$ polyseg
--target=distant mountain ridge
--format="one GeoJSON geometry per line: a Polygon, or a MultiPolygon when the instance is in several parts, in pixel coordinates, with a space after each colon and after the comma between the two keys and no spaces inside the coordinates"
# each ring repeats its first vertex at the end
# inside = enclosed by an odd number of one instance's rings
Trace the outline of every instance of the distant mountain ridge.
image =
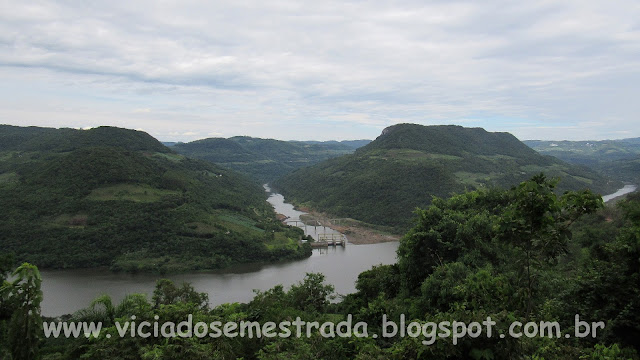
{"type": "Polygon", "coordinates": [[[399,233],[407,229],[415,207],[424,207],[430,203],[432,196],[446,197],[469,189],[493,186],[505,188],[515,185],[542,171],[551,177],[561,177],[560,189],[577,189],[589,187],[602,192],[615,189],[620,183],[608,179],[588,169],[568,164],[552,157],[541,155],[508,133],[491,133],[479,128],[466,128],[459,126],[425,126],[413,124],[399,124],[387,128],[372,142],[358,149],[352,154],[327,160],[313,166],[299,169],[274,182],[273,186],[290,200],[341,217],[349,217],[373,224],[389,226],[399,233]]]}
{"type": "Polygon", "coordinates": [[[587,166],[597,171],[602,174],[615,178],[622,181],[636,183],[640,182],[640,138],[627,138],[629,139],[593,141],[551,141],[529,140],[523,142],[542,154],[554,156],[569,163],[587,166]]]}
{"type": "Polygon", "coordinates": [[[211,138],[185,143],[176,144],[171,148],[181,154],[195,158],[206,160],[240,172],[262,183],[270,182],[296,169],[314,164],[327,159],[351,153],[357,148],[369,142],[368,140],[318,142],[314,141],[286,141],[271,139],[256,138],[245,136],[239,136],[228,138],[211,138]]]}
{"type": "Polygon", "coordinates": [[[338,141],[334,140],[328,141],[299,141],[309,144],[323,144],[327,145],[338,144],[347,146],[351,148],[356,149],[366,145],[372,141],[373,140],[364,139],[360,139],[362,140],[344,140],[338,141]]]}

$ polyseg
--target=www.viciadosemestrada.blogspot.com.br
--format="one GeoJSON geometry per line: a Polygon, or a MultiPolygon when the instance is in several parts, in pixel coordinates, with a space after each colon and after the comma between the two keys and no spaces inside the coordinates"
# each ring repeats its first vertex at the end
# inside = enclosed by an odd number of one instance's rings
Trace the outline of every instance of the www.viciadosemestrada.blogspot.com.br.
{"type": "Polygon", "coordinates": [[[189,314],[186,320],[178,323],[172,322],[161,322],[157,315],[151,321],[143,320],[139,322],[136,316],[131,316],[130,321],[115,322],[116,333],[102,328],[102,322],[43,322],[44,337],[50,338],[107,337],[173,338],[177,337],[218,338],[224,337],[229,338],[241,337],[256,338],[266,338],[311,337],[317,334],[325,338],[344,337],[367,337],[378,338],[409,337],[414,338],[423,337],[422,344],[431,345],[438,339],[449,339],[455,346],[463,337],[476,338],[481,337],[518,338],[522,337],[575,338],[597,337],[597,331],[605,327],[604,322],[588,322],[580,320],[580,316],[576,314],[572,333],[562,332],[559,323],[543,321],[523,323],[516,320],[509,325],[507,333],[496,332],[497,323],[488,316],[484,321],[467,323],[456,321],[428,322],[406,321],[405,315],[401,315],[398,322],[390,320],[384,314],[381,320],[381,333],[369,333],[369,325],[365,322],[354,322],[350,313],[345,320],[337,323],[331,322],[304,321],[298,316],[294,321],[270,322],[261,323],[254,321],[226,322],[215,321],[210,323],[201,322],[193,323],[193,316],[189,314]]]}

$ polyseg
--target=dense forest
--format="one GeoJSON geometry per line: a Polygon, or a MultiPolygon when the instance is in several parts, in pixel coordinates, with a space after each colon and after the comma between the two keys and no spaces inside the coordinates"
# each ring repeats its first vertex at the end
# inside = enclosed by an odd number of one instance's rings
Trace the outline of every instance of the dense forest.
{"type": "Polygon", "coordinates": [[[570,163],[587,166],[607,176],[626,182],[637,183],[640,178],[640,138],[631,138],[627,139],[594,141],[547,141],[531,140],[523,142],[542,154],[553,156],[570,163]]]}
{"type": "Polygon", "coordinates": [[[369,140],[337,141],[320,142],[316,141],[286,141],[239,136],[230,138],[212,138],[177,144],[171,147],[179,153],[191,157],[206,160],[216,164],[230,168],[246,175],[262,183],[268,183],[296,169],[315,164],[324,160],[353,152],[356,148],[368,144],[369,140]]]}
{"type": "MultiPolygon", "coordinates": [[[[160,279],[151,298],[133,294],[116,304],[107,296],[97,298],[90,307],[61,319],[44,319],[48,324],[62,321],[101,321],[105,327],[98,337],[82,334],[77,338],[44,338],[38,309],[41,281],[36,267],[25,263],[15,270],[11,279],[4,281],[0,306],[0,348],[15,359],[147,359],[549,359],[639,359],[640,310],[640,196],[634,195],[614,206],[604,207],[600,196],[588,190],[558,194],[556,190],[557,181],[540,174],[507,190],[495,188],[480,189],[451,197],[434,199],[429,207],[420,210],[416,221],[400,242],[397,264],[374,267],[360,274],[356,284],[357,291],[335,301],[334,289],[321,274],[308,274],[297,284],[287,289],[280,286],[256,294],[253,301],[209,307],[206,294],[200,294],[188,284],[177,284],[160,279]],[[174,334],[172,338],[118,336],[117,321],[182,322],[191,314],[196,323],[255,321],[260,323],[305,320],[339,324],[349,320],[367,322],[366,334],[354,331],[351,337],[325,337],[317,329],[299,337],[203,337],[174,334]],[[430,325],[446,321],[481,322],[489,317],[496,322],[493,335],[463,336],[455,340],[430,325]],[[515,320],[522,323],[546,321],[558,323],[559,328],[549,336],[500,337],[515,320]],[[400,325],[401,316],[430,331],[409,335],[376,338],[371,334],[384,334],[380,320],[385,315],[400,325]],[[585,321],[605,323],[595,336],[576,337],[576,314],[585,321]]],[[[0,261],[2,276],[7,279],[12,261],[0,261]]]]}
{"type": "Polygon", "coordinates": [[[263,188],[249,179],[233,171],[204,161],[187,158],[174,152],[144,132],[107,127],[85,130],[0,126],[0,206],[3,215],[0,219],[0,250],[14,253],[16,262],[27,261],[42,268],[75,268],[105,266],[117,271],[136,271],[164,272],[219,268],[235,263],[305,258],[310,255],[311,249],[298,243],[303,231],[282,225],[269,205],[263,188]]]}
{"type": "Polygon", "coordinates": [[[392,232],[401,233],[409,228],[413,210],[417,207],[426,207],[434,196],[445,197],[468,190],[494,187],[508,188],[542,171],[552,177],[562,178],[559,191],[588,188],[602,193],[615,191],[621,184],[584,167],[568,164],[550,156],[543,156],[525,145],[509,133],[491,133],[479,128],[466,128],[458,126],[426,126],[411,124],[401,124],[386,128],[377,139],[352,154],[330,159],[316,165],[299,169],[275,181],[272,185],[290,201],[341,217],[348,217],[373,224],[387,226],[392,232]]]}

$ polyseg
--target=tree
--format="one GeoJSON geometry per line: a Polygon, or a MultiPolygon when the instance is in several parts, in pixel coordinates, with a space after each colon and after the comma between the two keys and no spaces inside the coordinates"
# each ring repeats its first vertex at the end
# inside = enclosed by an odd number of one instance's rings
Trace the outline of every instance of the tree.
{"type": "Polygon", "coordinates": [[[302,282],[292,285],[288,293],[291,298],[293,306],[301,310],[310,311],[323,311],[330,301],[335,298],[334,291],[334,285],[324,284],[325,276],[320,273],[306,273],[305,277],[302,282]]]}
{"type": "Polygon", "coordinates": [[[418,222],[401,240],[398,250],[398,264],[405,294],[419,295],[421,283],[438,267],[456,261],[477,268],[490,264],[502,271],[511,268],[518,272],[519,282],[524,284],[524,307],[527,315],[532,310],[537,268],[546,263],[552,263],[562,254],[566,252],[567,240],[571,237],[570,226],[580,216],[595,211],[602,206],[601,197],[588,190],[577,192],[567,192],[559,198],[554,191],[558,180],[548,180],[542,173],[508,190],[479,190],[454,196],[446,200],[435,198],[428,210],[417,210],[418,222]]]}
{"type": "Polygon", "coordinates": [[[181,287],[177,287],[171,280],[165,279],[159,279],[156,284],[152,299],[155,307],[162,305],[169,305],[179,303],[191,303],[202,309],[206,309],[208,306],[208,294],[204,293],[198,293],[190,283],[183,283],[181,287]]]}
{"type": "Polygon", "coordinates": [[[41,340],[42,330],[42,322],[40,310],[40,304],[42,300],[41,281],[41,277],[37,267],[28,263],[23,263],[12,274],[15,279],[11,282],[5,281],[3,285],[0,289],[3,301],[9,303],[13,310],[9,323],[8,336],[9,347],[14,360],[30,360],[39,358],[39,344],[41,340]]]}
{"type": "Polygon", "coordinates": [[[579,192],[566,192],[559,199],[554,190],[558,180],[549,180],[542,173],[510,190],[513,199],[501,215],[498,238],[514,248],[517,257],[513,262],[519,269],[524,278],[526,290],[526,318],[532,311],[535,284],[536,280],[535,272],[542,264],[555,261],[558,256],[567,252],[567,240],[571,238],[570,225],[582,215],[594,212],[604,206],[600,195],[592,193],[589,189],[579,192]]]}
{"type": "MultiPolygon", "coordinates": [[[[8,356],[8,345],[7,333],[8,329],[8,323],[11,318],[13,311],[12,306],[4,296],[0,296],[0,358],[4,358],[8,356]]],[[[0,256],[0,288],[6,285],[6,281],[13,268],[14,260],[12,254],[4,254],[0,256]]]]}
{"type": "Polygon", "coordinates": [[[431,205],[426,209],[420,209],[416,211],[418,217],[416,225],[402,238],[397,252],[398,256],[398,264],[403,293],[416,295],[420,293],[420,287],[425,278],[431,274],[436,267],[455,261],[464,256],[467,262],[472,262],[477,266],[482,266],[481,262],[492,261],[495,257],[495,249],[490,245],[495,235],[495,224],[499,215],[509,203],[509,192],[491,189],[473,191],[446,199],[434,198],[431,205]]]}

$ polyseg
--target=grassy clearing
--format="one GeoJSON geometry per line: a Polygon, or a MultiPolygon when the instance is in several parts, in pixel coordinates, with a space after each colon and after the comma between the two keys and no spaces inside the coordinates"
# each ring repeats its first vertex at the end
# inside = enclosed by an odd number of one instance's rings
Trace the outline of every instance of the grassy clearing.
{"type": "Polygon", "coordinates": [[[428,153],[422,151],[410,149],[392,149],[390,150],[380,151],[375,155],[371,158],[380,158],[397,161],[420,162],[424,161],[437,160],[462,160],[462,157],[451,155],[446,154],[428,153]]]}
{"type": "Polygon", "coordinates": [[[569,175],[576,179],[580,181],[584,182],[591,185],[592,183],[593,185],[593,181],[594,180],[583,177],[574,175],[569,175]]]}
{"type": "Polygon", "coordinates": [[[4,152],[0,152],[0,162],[3,161],[7,161],[12,159],[15,156],[13,155],[18,153],[14,151],[6,151],[4,152]]]}
{"type": "Polygon", "coordinates": [[[17,173],[13,172],[6,172],[8,173],[4,173],[0,174],[0,185],[4,184],[8,184],[17,183],[19,180],[19,176],[17,173]]]}
{"type": "Polygon", "coordinates": [[[209,234],[213,234],[221,230],[212,225],[206,223],[200,222],[191,222],[184,225],[196,234],[203,235],[209,234]]]}
{"type": "Polygon", "coordinates": [[[185,156],[177,154],[169,153],[161,153],[157,152],[152,156],[160,158],[164,158],[171,161],[175,162],[179,162],[186,158],[185,157],[185,156]]]}
{"type": "Polygon", "coordinates": [[[87,224],[88,216],[85,214],[74,214],[76,215],[68,214],[62,214],[52,219],[44,221],[48,223],[47,225],[55,227],[76,228],[80,229],[84,228],[87,224]]]}
{"type": "Polygon", "coordinates": [[[271,238],[265,243],[268,249],[271,250],[278,248],[285,248],[289,249],[294,250],[298,247],[298,243],[297,239],[292,239],[287,237],[285,233],[280,232],[276,232],[272,238],[271,238]]]}
{"type": "Polygon", "coordinates": [[[461,171],[453,173],[455,174],[456,178],[461,184],[475,188],[478,188],[482,186],[487,182],[491,180],[491,175],[484,173],[478,173],[466,172],[461,171]]]}
{"type": "Polygon", "coordinates": [[[109,186],[95,189],[87,196],[87,200],[100,201],[125,200],[137,202],[153,202],[161,200],[165,196],[180,194],[177,191],[158,189],[145,185],[123,184],[119,184],[117,185],[109,186]]]}
{"type": "Polygon", "coordinates": [[[478,158],[495,162],[507,161],[511,161],[516,160],[516,157],[505,155],[499,154],[495,154],[497,155],[477,155],[478,158]]]}
{"type": "Polygon", "coordinates": [[[256,231],[263,232],[264,230],[259,228],[255,226],[256,222],[249,218],[240,215],[224,214],[217,217],[217,220],[221,222],[224,226],[236,231],[245,231],[248,229],[256,231]]]}

